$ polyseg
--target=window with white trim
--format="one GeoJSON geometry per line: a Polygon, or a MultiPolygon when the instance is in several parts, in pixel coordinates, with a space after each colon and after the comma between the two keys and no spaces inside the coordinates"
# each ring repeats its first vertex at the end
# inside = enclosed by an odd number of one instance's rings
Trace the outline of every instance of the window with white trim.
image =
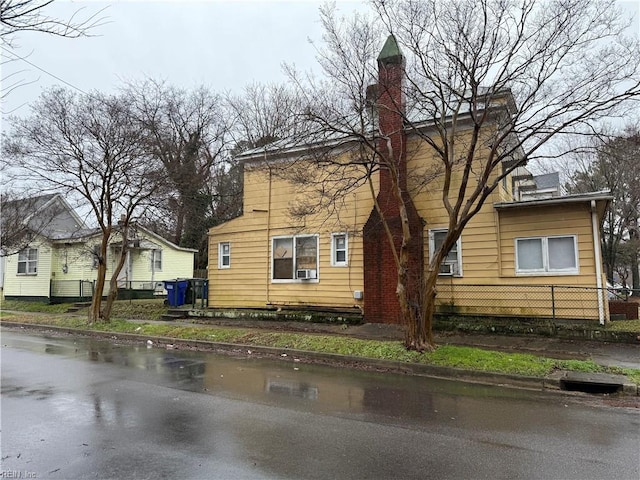
{"type": "Polygon", "coordinates": [[[19,252],[18,256],[17,269],[17,274],[22,275],[37,275],[38,252],[37,248],[26,248],[19,252]]]}
{"type": "MultiPolygon", "coordinates": [[[[462,259],[461,238],[458,238],[443,260],[439,268],[439,275],[458,276],[462,276],[462,259]]],[[[442,245],[447,235],[448,231],[447,229],[431,229],[429,232],[429,246],[430,258],[432,258],[442,245]]]]}
{"type": "Polygon", "coordinates": [[[160,249],[155,249],[151,250],[151,270],[154,272],[158,271],[162,271],[162,250],[160,249]]]}
{"type": "Polygon", "coordinates": [[[279,281],[317,280],[318,276],[318,235],[296,235],[298,236],[276,237],[272,238],[272,280],[279,281]]]}
{"type": "Polygon", "coordinates": [[[332,233],[331,250],[331,266],[348,266],[348,235],[345,233],[332,233]]]}
{"type": "Polygon", "coordinates": [[[579,274],[578,261],[577,238],[574,234],[565,236],[515,238],[516,262],[516,274],[579,274]]]}
{"type": "Polygon", "coordinates": [[[231,255],[230,250],[230,242],[220,242],[218,246],[218,268],[221,269],[230,268],[231,255]]]}
{"type": "Polygon", "coordinates": [[[100,245],[93,245],[91,254],[92,264],[91,268],[94,269],[98,269],[100,261],[100,245]]]}

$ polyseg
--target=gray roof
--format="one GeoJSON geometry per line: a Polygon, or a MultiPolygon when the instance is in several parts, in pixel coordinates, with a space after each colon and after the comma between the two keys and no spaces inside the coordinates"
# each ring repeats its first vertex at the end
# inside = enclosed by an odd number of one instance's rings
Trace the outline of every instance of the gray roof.
{"type": "Polygon", "coordinates": [[[560,182],[559,172],[555,172],[546,174],[534,176],[533,179],[536,184],[537,189],[539,190],[555,188],[559,188],[560,182]]]}
{"type": "MultiPolygon", "coordinates": [[[[355,114],[351,117],[339,116],[336,120],[336,129],[313,131],[290,138],[278,139],[263,146],[253,148],[239,154],[236,159],[242,162],[246,161],[265,160],[272,158],[281,158],[289,156],[302,155],[314,149],[338,147],[357,143],[364,136],[373,136],[374,130],[373,124],[364,125],[365,131],[360,130],[363,126],[360,117],[355,114]],[[351,134],[361,131],[361,135],[351,134]]],[[[450,106],[443,109],[441,105],[430,104],[426,105],[408,105],[405,117],[410,124],[405,126],[406,133],[410,134],[415,129],[422,129],[432,127],[439,121],[448,122],[453,118],[453,107],[457,109],[456,113],[459,122],[466,121],[470,113],[469,107],[466,103],[460,104],[460,99],[453,93],[449,100],[450,106]],[[449,112],[442,117],[438,116],[443,110],[449,112]]],[[[487,87],[479,87],[478,99],[486,98],[488,109],[499,108],[516,109],[515,102],[510,90],[503,90],[496,92],[487,87]]]]}
{"type": "Polygon", "coordinates": [[[588,202],[592,200],[597,201],[611,201],[613,198],[609,191],[599,191],[590,193],[576,194],[540,199],[536,199],[519,201],[495,203],[494,208],[498,209],[517,208],[539,206],[546,206],[559,204],[574,203],[588,202]]]}

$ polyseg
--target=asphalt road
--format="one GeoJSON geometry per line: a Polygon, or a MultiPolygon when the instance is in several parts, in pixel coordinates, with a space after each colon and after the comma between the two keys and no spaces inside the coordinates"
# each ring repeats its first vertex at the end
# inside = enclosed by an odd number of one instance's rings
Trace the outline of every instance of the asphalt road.
{"type": "Polygon", "coordinates": [[[1,352],[1,478],[96,478],[171,479],[194,478],[375,479],[379,478],[640,479],[640,416],[637,409],[609,407],[599,400],[587,401],[585,396],[484,387],[446,381],[306,365],[284,356],[280,361],[253,359],[248,351],[234,358],[201,353],[122,345],[91,339],[57,338],[22,334],[2,329],[1,352]]]}

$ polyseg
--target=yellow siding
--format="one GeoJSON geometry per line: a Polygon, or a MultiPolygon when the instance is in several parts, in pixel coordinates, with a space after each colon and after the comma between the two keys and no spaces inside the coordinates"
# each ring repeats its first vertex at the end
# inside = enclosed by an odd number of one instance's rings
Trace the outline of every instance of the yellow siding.
{"type": "Polygon", "coordinates": [[[49,243],[42,239],[37,239],[29,247],[38,249],[37,275],[21,275],[17,274],[18,264],[18,254],[6,257],[4,291],[4,296],[49,297],[50,283],[50,278],[52,259],[52,248],[49,243]]]}
{"type": "MultiPolygon", "coordinates": [[[[363,185],[352,195],[346,197],[338,211],[322,209],[305,217],[292,217],[290,210],[314,195],[312,183],[305,189],[279,178],[264,165],[248,165],[245,169],[245,214],[241,217],[211,229],[209,235],[209,304],[213,307],[261,307],[269,305],[319,305],[349,307],[363,304],[353,299],[353,291],[363,290],[363,257],[361,231],[374,205],[368,185],[363,185]],[[319,234],[319,282],[273,283],[271,279],[271,240],[275,235],[319,234]],[[330,266],[331,233],[349,231],[349,267],[330,266]],[[219,242],[231,242],[231,268],[218,268],[218,246],[219,242]]],[[[462,313],[482,313],[482,302],[486,304],[486,314],[494,314],[576,318],[598,318],[596,290],[555,289],[553,293],[556,304],[555,311],[550,307],[552,294],[549,286],[596,287],[590,212],[586,205],[573,204],[542,209],[523,208],[495,211],[493,204],[511,200],[511,178],[489,196],[482,208],[465,227],[461,239],[463,277],[440,276],[438,299],[441,308],[462,313]],[[558,234],[577,235],[579,255],[579,275],[516,277],[514,263],[514,237],[558,234]],[[482,292],[468,285],[494,285],[482,292]],[[519,285],[533,286],[528,290],[519,285]]],[[[441,197],[443,178],[438,173],[437,162],[430,147],[413,139],[408,146],[409,188],[420,216],[425,220],[424,234],[425,270],[429,259],[429,230],[448,227],[448,217],[441,197]],[[420,185],[426,177],[428,184],[420,185]]],[[[455,203],[461,172],[455,172],[448,201],[455,203]]],[[[466,191],[476,187],[472,177],[466,191]]]]}
{"type": "Polygon", "coordinates": [[[499,215],[500,240],[487,234],[474,238],[476,229],[475,218],[463,234],[463,253],[464,279],[442,279],[439,288],[438,302],[443,310],[461,313],[480,313],[502,315],[514,315],[595,319],[599,318],[593,247],[591,216],[588,205],[572,204],[543,207],[534,207],[500,210],[499,215]],[[542,274],[536,275],[517,275],[515,268],[515,238],[553,235],[577,235],[579,275],[542,274]],[[468,284],[497,285],[493,287],[456,287],[456,284],[468,284]],[[494,252],[500,251],[502,255],[491,254],[492,245],[494,252]],[[482,276],[482,267],[489,273],[482,276]],[[551,304],[555,302],[555,312],[551,304]]]}
{"type": "Polygon", "coordinates": [[[501,275],[506,278],[516,277],[515,268],[515,238],[560,235],[577,235],[579,275],[560,276],[554,275],[547,275],[536,277],[527,276],[527,281],[536,284],[543,284],[548,283],[596,287],[593,247],[594,249],[591,221],[591,215],[587,204],[582,205],[558,206],[553,207],[501,210],[500,215],[500,242],[502,254],[501,275]]]}
{"type": "Polygon", "coordinates": [[[310,204],[316,201],[311,190],[295,189],[290,183],[274,176],[269,190],[269,170],[252,167],[245,170],[245,214],[241,217],[211,229],[209,245],[209,305],[217,307],[263,307],[269,305],[315,305],[353,307],[362,303],[353,298],[353,291],[363,290],[363,267],[361,229],[374,205],[367,185],[362,186],[346,198],[344,204],[338,205],[332,216],[323,210],[292,221],[290,209],[310,198],[310,204]],[[292,235],[296,234],[319,235],[318,281],[297,281],[289,283],[272,283],[271,278],[271,244],[273,236],[292,235]],[[348,232],[349,261],[346,267],[331,266],[331,233],[348,232]],[[218,268],[218,246],[219,242],[230,242],[231,268],[218,268]]]}
{"type": "MultiPolygon", "coordinates": [[[[92,246],[100,243],[99,237],[94,237],[83,243],[46,243],[33,245],[38,247],[38,275],[17,275],[17,255],[7,258],[4,294],[8,296],[37,296],[48,297],[50,293],[50,280],[54,281],[52,296],[79,296],[79,285],[81,281],[92,283],[96,280],[97,269],[93,268],[92,246]]],[[[134,249],[130,251],[131,261],[131,269],[127,280],[133,283],[133,288],[154,288],[154,284],[163,280],[193,277],[193,252],[175,249],[172,245],[156,237],[149,237],[139,231],[139,236],[160,245],[162,252],[162,271],[151,272],[150,250],[134,249]]],[[[106,293],[108,292],[108,285],[118,254],[109,246],[107,254],[106,293]]],[[[115,237],[111,242],[119,242],[121,238],[115,237]]]]}
{"type": "MultiPolygon", "coordinates": [[[[151,267],[151,260],[152,254],[151,250],[139,250],[135,249],[130,251],[131,263],[130,281],[147,283],[156,282],[178,278],[193,278],[193,261],[194,253],[174,249],[167,245],[159,242],[155,237],[152,241],[159,244],[162,252],[162,266],[161,270],[153,270],[151,267]]],[[[111,274],[110,268],[107,275],[111,274]]],[[[150,286],[147,288],[154,288],[150,286]]]]}

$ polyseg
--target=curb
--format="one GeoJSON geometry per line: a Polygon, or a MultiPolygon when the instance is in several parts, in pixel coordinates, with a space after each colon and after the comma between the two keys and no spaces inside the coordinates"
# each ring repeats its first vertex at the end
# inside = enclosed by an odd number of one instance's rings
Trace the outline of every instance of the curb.
{"type": "MultiPolygon", "coordinates": [[[[545,377],[535,377],[522,375],[478,371],[444,366],[418,364],[337,354],[292,349],[199,340],[180,339],[169,337],[142,335],[138,334],[88,330],[57,326],[15,322],[1,320],[0,326],[4,326],[25,329],[57,331],[63,333],[96,337],[112,340],[127,340],[143,344],[150,340],[159,345],[177,345],[183,347],[200,349],[204,351],[241,353],[249,351],[266,355],[280,357],[284,354],[297,359],[312,359],[328,365],[338,363],[348,365],[355,368],[366,369],[449,380],[456,380],[471,383],[534,390],[546,390],[563,391],[562,382],[571,372],[564,371],[556,372],[545,377]]],[[[617,376],[626,379],[619,394],[635,396],[640,395],[640,389],[623,376],[617,376]]]]}

